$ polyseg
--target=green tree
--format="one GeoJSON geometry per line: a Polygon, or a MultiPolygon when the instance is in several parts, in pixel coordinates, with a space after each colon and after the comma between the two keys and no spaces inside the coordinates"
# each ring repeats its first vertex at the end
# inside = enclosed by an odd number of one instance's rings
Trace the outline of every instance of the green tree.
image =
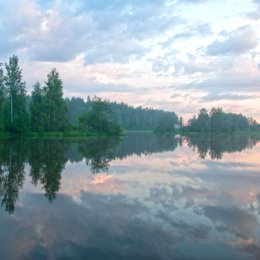
{"type": "Polygon", "coordinates": [[[212,108],[209,114],[206,109],[201,109],[197,117],[195,116],[188,121],[188,125],[187,129],[191,131],[201,132],[224,133],[232,133],[236,131],[246,131],[255,130],[257,123],[251,118],[247,118],[241,114],[230,113],[226,113],[220,108],[212,108]]]}
{"type": "Polygon", "coordinates": [[[182,128],[183,126],[183,117],[180,117],[179,120],[179,127],[182,128]]]}
{"type": "Polygon", "coordinates": [[[212,108],[210,114],[210,126],[211,132],[222,132],[223,124],[224,126],[224,120],[223,113],[224,113],[221,108],[212,108]]]}
{"type": "Polygon", "coordinates": [[[200,127],[200,132],[209,132],[210,128],[210,118],[206,109],[205,108],[201,108],[199,113],[198,116],[197,121],[198,119],[198,123],[200,127]]]}
{"type": "Polygon", "coordinates": [[[45,97],[45,109],[46,117],[45,130],[48,131],[57,131],[64,130],[64,129],[66,122],[65,117],[66,109],[67,111],[65,102],[63,98],[63,84],[56,69],[52,69],[50,73],[47,75],[47,79],[45,89],[44,87],[45,97]]]}
{"type": "MultiPolygon", "coordinates": [[[[160,124],[161,117],[168,116],[174,119],[173,125],[177,125],[179,124],[177,115],[173,112],[171,112],[149,108],[137,107],[130,106],[124,103],[111,102],[107,102],[109,106],[112,111],[112,120],[116,122],[122,128],[128,130],[153,130],[160,124]]],[[[74,97],[70,99],[66,97],[66,102],[68,110],[66,114],[68,121],[71,125],[75,125],[75,124],[81,116],[87,112],[90,112],[92,108],[92,100],[88,97],[87,101],[82,100],[84,99],[74,97]]],[[[93,101],[95,101],[95,97],[93,101]]]]}
{"type": "Polygon", "coordinates": [[[3,114],[4,107],[5,97],[6,94],[4,93],[6,92],[5,89],[5,83],[4,72],[2,68],[2,64],[0,62],[0,131],[3,131],[4,127],[3,114]]]}
{"type": "Polygon", "coordinates": [[[25,82],[22,81],[22,71],[18,64],[18,57],[14,55],[9,58],[9,63],[5,63],[6,71],[5,84],[7,92],[8,100],[6,101],[5,112],[5,118],[7,130],[14,132],[25,132],[28,128],[28,115],[26,109],[26,101],[25,82]]]}
{"type": "Polygon", "coordinates": [[[175,127],[176,122],[178,122],[178,118],[176,121],[176,118],[171,114],[170,114],[164,113],[166,114],[162,114],[162,115],[158,121],[158,124],[155,130],[155,132],[161,133],[159,132],[166,132],[170,133],[175,131],[176,130],[175,127]]]}
{"type": "Polygon", "coordinates": [[[44,122],[46,121],[45,104],[45,98],[43,89],[41,87],[39,82],[36,82],[33,87],[33,90],[31,96],[30,110],[31,120],[31,130],[34,131],[39,132],[44,131],[44,122]]]}
{"type": "Polygon", "coordinates": [[[115,136],[120,135],[121,131],[121,129],[119,125],[115,122],[113,118],[113,114],[109,104],[107,101],[104,101],[99,98],[95,97],[92,101],[92,109],[91,111],[84,114],[79,118],[79,124],[80,130],[87,130],[95,132],[102,135],[106,135],[115,136]]]}

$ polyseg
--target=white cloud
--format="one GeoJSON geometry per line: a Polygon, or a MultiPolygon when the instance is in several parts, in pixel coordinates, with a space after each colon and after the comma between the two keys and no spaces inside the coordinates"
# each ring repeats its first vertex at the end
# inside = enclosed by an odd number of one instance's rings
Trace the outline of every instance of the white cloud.
{"type": "Polygon", "coordinates": [[[36,81],[44,82],[48,72],[53,66],[57,68],[64,83],[64,92],[67,96],[78,95],[84,97],[95,94],[136,105],[152,106],[169,110],[174,110],[182,115],[189,115],[205,105],[209,107],[218,104],[230,109],[232,103],[239,110],[251,111],[253,115],[260,119],[259,100],[250,97],[259,96],[260,88],[259,66],[260,62],[260,25],[251,14],[259,11],[259,1],[237,1],[233,0],[220,2],[208,0],[110,0],[87,1],[71,0],[22,0],[4,1],[0,0],[0,52],[1,62],[6,61],[8,57],[14,53],[19,55],[28,89],[36,81]]]}
{"type": "Polygon", "coordinates": [[[248,27],[238,28],[238,29],[234,31],[229,33],[224,33],[228,36],[223,40],[217,40],[207,47],[207,54],[215,56],[232,54],[237,55],[245,53],[253,49],[257,46],[258,42],[256,35],[254,31],[251,27],[247,26],[248,27]]]}

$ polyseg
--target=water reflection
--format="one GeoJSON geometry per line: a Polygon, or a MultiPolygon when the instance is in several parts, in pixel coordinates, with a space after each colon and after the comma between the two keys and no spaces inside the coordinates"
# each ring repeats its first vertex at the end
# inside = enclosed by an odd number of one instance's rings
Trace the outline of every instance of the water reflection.
{"type": "Polygon", "coordinates": [[[138,156],[167,151],[174,151],[178,146],[182,146],[183,141],[186,141],[190,147],[196,148],[200,157],[205,159],[208,154],[212,159],[221,159],[225,152],[229,153],[252,148],[260,139],[252,136],[191,136],[183,138],[161,137],[149,134],[129,134],[122,140],[115,138],[89,139],[81,140],[34,140],[14,139],[2,140],[0,147],[0,193],[2,200],[2,204],[8,213],[13,213],[20,188],[22,188],[25,176],[25,164],[28,163],[30,167],[29,177],[31,177],[31,181],[35,186],[41,184],[45,195],[49,201],[53,201],[60,188],[61,176],[63,170],[67,162],[80,162],[84,160],[92,173],[97,173],[107,171],[112,160],[125,158],[134,155],[138,156]]]}
{"type": "Polygon", "coordinates": [[[24,168],[24,164],[27,158],[28,147],[26,142],[24,140],[20,140],[13,142],[10,139],[0,143],[0,188],[2,199],[2,206],[5,206],[6,211],[10,213],[14,212],[15,203],[18,198],[19,189],[22,187],[24,179],[25,172],[24,168]]]}
{"type": "Polygon", "coordinates": [[[120,140],[116,138],[106,139],[107,138],[104,138],[100,139],[86,140],[78,143],[78,151],[85,160],[87,165],[89,165],[92,173],[98,173],[102,171],[107,171],[109,166],[109,162],[114,158],[112,154],[114,149],[117,147],[120,142],[120,140]]]}
{"type": "Polygon", "coordinates": [[[260,256],[260,189],[259,180],[260,164],[259,160],[260,148],[259,139],[252,137],[223,136],[202,138],[193,136],[184,138],[158,137],[151,135],[130,135],[121,140],[116,139],[60,140],[3,140],[0,144],[0,178],[1,196],[3,208],[9,213],[16,212],[11,216],[0,210],[0,231],[2,242],[0,249],[0,259],[160,259],[232,260],[258,260],[260,256]],[[47,202],[55,199],[54,203],[47,202]]]}
{"type": "Polygon", "coordinates": [[[240,152],[244,150],[253,148],[260,139],[260,136],[238,135],[191,135],[186,138],[190,147],[193,147],[197,149],[198,153],[201,158],[205,158],[209,155],[211,159],[221,159],[224,153],[230,153],[239,151],[240,152]]]}
{"type": "Polygon", "coordinates": [[[30,167],[30,174],[32,181],[34,185],[41,183],[46,196],[49,201],[53,201],[56,197],[56,193],[58,192],[60,187],[61,173],[65,166],[67,159],[65,156],[65,152],[68,146],[64,141],[44,140],[32,140],[30,143],[29,156],[28,160],[30,167]]]}

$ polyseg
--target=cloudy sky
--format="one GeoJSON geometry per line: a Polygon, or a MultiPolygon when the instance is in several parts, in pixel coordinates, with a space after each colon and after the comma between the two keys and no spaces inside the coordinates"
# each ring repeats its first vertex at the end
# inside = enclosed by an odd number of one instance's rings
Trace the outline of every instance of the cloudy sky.
{"type": "Polygon", "coordinates": [[[84,98],[95,95],[112,100],[123,101],[135,106],[140,105],[174,111],[185,118],[195,113],[202,107],[222,106],[227,111],[243,113],[260,121],[260,0],[254,0],[89,0],[0,0],[0,61],[5,63],[12,54],[18,54],[29,93],[32,85],[36,81],[44,82],[47,74],[53,66],[57,68],[63,81],[65,96],[79,96],[84,98]]]}

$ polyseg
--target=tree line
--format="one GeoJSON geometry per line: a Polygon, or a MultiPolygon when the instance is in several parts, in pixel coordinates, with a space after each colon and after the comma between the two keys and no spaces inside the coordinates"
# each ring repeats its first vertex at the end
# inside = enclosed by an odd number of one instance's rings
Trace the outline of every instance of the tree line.
{"type": "Polygon", "coordinates": [[[62,88],[63,88],[62,82],[56,69],[52,69],[50,73],[47,75],[47,79],[44,86],[42,87],[39,82],[34,84],[32,94],[28,103],[28,97],[26,94],[25,83],[22,79],[22,71],[18,63],[18,57],[14,54],[5,65],[5,72],[3,68],[3,64],[0,64],[0,130],[15,133],[24,133],[28,131],[45,131],[49,132],[54,131],[63,130],[65,126],[65,119],[66,105],[63,96],[62,88]]]}
{"type": "Polygon", "coordinates": [[[56,69],[52,69],[48,74],[45,82],[42,86],[38,81],[33,85],[33,89],[30,96],[26,94],[25,83],[22,78],[22,71],[19,65],[19,61],[17,56],[13,55],[6,64],[0,64],[0,132],[20,133],[33,132],[56,132],[75,131],[86,132],[92,135],[120,135],[122,129],[127,130],[152,130],[159,126],[169,126],[172,130],[178,121],[177,115],[173,112],[169,112],[139,107],[135,108],[123,103],[110,102],[96,97],[92,98],[88,97],[86,101],[81,98],[63,98],[63,83],[56,69]]]}
{"type": "Polygon", "coordinates": [[[19,61],[17,56],[13,55],[6,64],[0,64],[0,132],[22,133],[31,132],[41,133],[44,132],[63,132],[76,131],[93,135],[120,135],[123,130],[154,130],[157,132],[174,132],[177,130],[199,132],[203,133],[208,132],[218,133],[221,132],[231,133],[237,131],[246,131],[259,129],[259,125],[252,118],[248,118],[241,114],[226,113],[220,108],[212,108],[210,112],[205,109],[201,109],[198,114],[189,120],[187,126],[183,126],[183,121],[181,116],[179,119],[176,113],[156,109],[130,106],[124,103],[111,102],[96,97],[92,98],[88,97],[86,101],[80,97],[63,98],[63,83],[56,69],[52,69],[47,75],[47,79],[42,86],[38,81],[33,85],[33,89],[31,95],[26,94],[25,83],[22,78],[22,71],[19,65],[19,61]]]}
{"type": "Polygon", "coordinates": [[[258,124],[253,118],[249,118],[241,114],[229,113],[224,112],[221,108],[212,108],[209,113],[204,107],[198,114],[189,120],[187,126],[182,128],[184,130],[193,132],[208,133],[232,133],[242,131],[251,131],[255,130],[260,129],[258,124]]]}
{"type": "MultiPolygon", "coordinates": [[[[162,127],[172,130],[178,123],[178,117],[175,112],[170,112],[149,108],[138,107],[134,107],[124,103],[112,102],[106,101],[107,104],[110,110],[109,112],[112,121],[117,123],[122,129],[127,130],[153,130],[157,128],[162,127]]],[[[71,98],[66,98],[65,101],[67,106],[67,110],[66,115],[70,126],[76,125],[82,115],[91,111],[93,104],[95,104],[98,99],[94,97],[92,100],[89,96],[86,101],[82,98],[76,97],[71,98]]]]}

